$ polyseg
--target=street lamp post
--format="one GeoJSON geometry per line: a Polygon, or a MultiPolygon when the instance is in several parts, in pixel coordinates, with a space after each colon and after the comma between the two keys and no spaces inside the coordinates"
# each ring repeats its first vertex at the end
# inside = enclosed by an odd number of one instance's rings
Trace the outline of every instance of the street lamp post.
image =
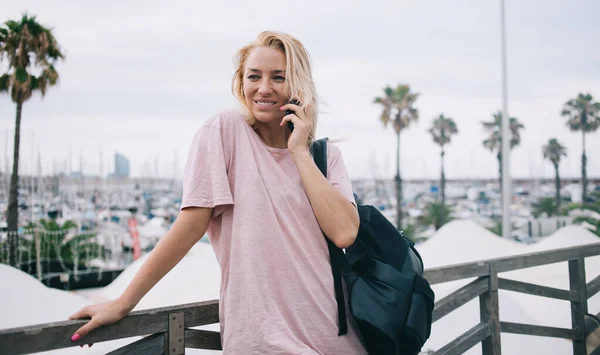
{"type": "Polygon", "coordinates": [[[510,134],[509,123],[508,104],[507,73],[505,19],[505,11],[504,0],[500,0],[501,4],[501,45],[502,67],[502,88],[503,104],[502,127],[502,170],[503,174],[502,179],[502,234],[503,238],[509,238],[511,234],[510,214],[511,190],[510,159],[510,134]]]}

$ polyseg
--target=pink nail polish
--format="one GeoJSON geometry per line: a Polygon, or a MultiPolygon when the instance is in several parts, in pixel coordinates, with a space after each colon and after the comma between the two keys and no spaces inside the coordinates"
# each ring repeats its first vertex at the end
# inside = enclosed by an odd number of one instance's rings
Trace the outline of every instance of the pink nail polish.
{"type": "Polygon", "coordinates": [[[80,339],[82,337],[78,334],[76,333],[71,337],[71,341],[75,342],[76,341],[80,339]]]}

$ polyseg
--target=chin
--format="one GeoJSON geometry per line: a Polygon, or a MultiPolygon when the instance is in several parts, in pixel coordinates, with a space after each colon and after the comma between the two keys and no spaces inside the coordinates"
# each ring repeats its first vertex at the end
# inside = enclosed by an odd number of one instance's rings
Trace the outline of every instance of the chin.
{"type": "Polygon", "coordinates": [[[277,120],[281,120],[282,116],[281,118],[274,114],[269,112],[259,111],[258,112],[254,111],[252,113],[256,121],[263,123],[269,123],[273,122],[277,120]]]}

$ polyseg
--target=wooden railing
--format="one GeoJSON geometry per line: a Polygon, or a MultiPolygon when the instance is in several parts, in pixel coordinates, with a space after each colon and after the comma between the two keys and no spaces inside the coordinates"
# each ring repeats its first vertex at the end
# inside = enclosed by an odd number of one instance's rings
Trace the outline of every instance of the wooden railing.
{"type": "Polygon", "coordinates": [[[447,355],[463,353],[481,342],[483,355],[501,355],[500,332],[571,339],[573,344],[573,355],[587,355],[584,334],[584,316],[587,312],[587,300],[600,291],[600,275],[586,284],[585,257],[600,255],[600,243],[522,255],[432,269],[426,270],[426,277],[430,283],[434,284],[476,277],[474,281],[436,302],[433,317],[434,322],[440,319],[473,299],[479,296],[480,312],[480,323],[475,326],[434,353],[447,355]],[[545,297],[569,301],[571,306],[571,321],[572,325],[570,329],[506,322],[500,321],[498,293],[499,289],[507,290],[545,297]],[[569,290],[565,290],[506,279],[498,277],[498,273],[568,261],[569,275],[569,290]]]}
{"type": "MultiPolygon", "coordinates": [[[[461,354],[481,342],[484,355],[497,355],[501,353],[500,332],[572,339],[574,355],[586,354],[584,334],[584,315],[587,311],[587,300],[600,291],[600,275],[586,285],[585,258],[600,255],[600,243],[582,246],[456,265],[426,270],[425,276],[431,284],[475,278],[475,280],[436,302],[432,321],[437,321],[478,296],[480,307],[480,322],[439,350],[434,354],[461,354]],[[506,322],[500,321],[498,293],[499,289],[570,301],[572,324],[570,329],[506,322]],[[557,289],[498,277],[498,273],[554,263],[568,261],[570,290],[557,289]]],[[[80,344],[96,343],[138,336],[146,336],[109,354],[183,354],[186,348],[221,350],[221,345],[219,332],[193,329],[189,328],[218,323],[218,301],[202,302],[133,312],[117,323],[97,329],[80,342],[72,343],[69,338],[86,320],[65,321],[0,330],[0,354],[21,354],[65,348],[80,344]]]]}

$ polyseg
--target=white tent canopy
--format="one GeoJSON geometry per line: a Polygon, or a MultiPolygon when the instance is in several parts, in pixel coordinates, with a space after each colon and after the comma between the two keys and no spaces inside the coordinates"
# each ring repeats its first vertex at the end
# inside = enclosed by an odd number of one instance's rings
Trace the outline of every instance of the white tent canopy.
{"type": "MultiPolygon", "coordinates": [[[[587,230],[579,226],[568,226],[563,228],[536,244],[526,245],[503,239],[473,222],[468,220],[456,220],[445,225],[432,238],[417,247],[428,268],[529,253],[600,242],[598,238],[587,230]]],[[[572,327],[569,302],[500,290],[499,295],[500,317],[503,321],[566,328],[572,327]]],[[[437,350],[450,341],[479,323],[479,311],[478,300],[474,300],[433,324],[432,335],[425,348],[437,350]]],[[[501,334],[503,354],[566,354],[572,351],[571,342],[563,339],[509,334],[501,334]]],[[[504,273],[500,273],[500,277],[552,287],[565,289],[569,288],[567,263],[564,262],[504,273]]],[[[470,279],[433,285],[438,301],[474,279],[470,279]]],[[[600,257],[586,258],[587,282],[591,281],[600,272],[600,257]]],[[[589,300],[589,309],[596,314],[600,309],[600,297],[597,295],[589,300]]],[[[481,354],[481,345],[468,350],[467,354],[481,354]]]]}
{"type": "MultiPolygon", "coordinates": [[[[79,309],[93,303],[88,299],[72,293],[47,287],[30,275],[7,265],[0,264],[0,315],[0,329],[12,328],[67,320],[70,315],[79,309]]],[[[134,337],[96,344],[91,348],[82,349],[78,347],[57,350],[42,353],[46,354],[104,354],[141,338],[134,337]]]]}

